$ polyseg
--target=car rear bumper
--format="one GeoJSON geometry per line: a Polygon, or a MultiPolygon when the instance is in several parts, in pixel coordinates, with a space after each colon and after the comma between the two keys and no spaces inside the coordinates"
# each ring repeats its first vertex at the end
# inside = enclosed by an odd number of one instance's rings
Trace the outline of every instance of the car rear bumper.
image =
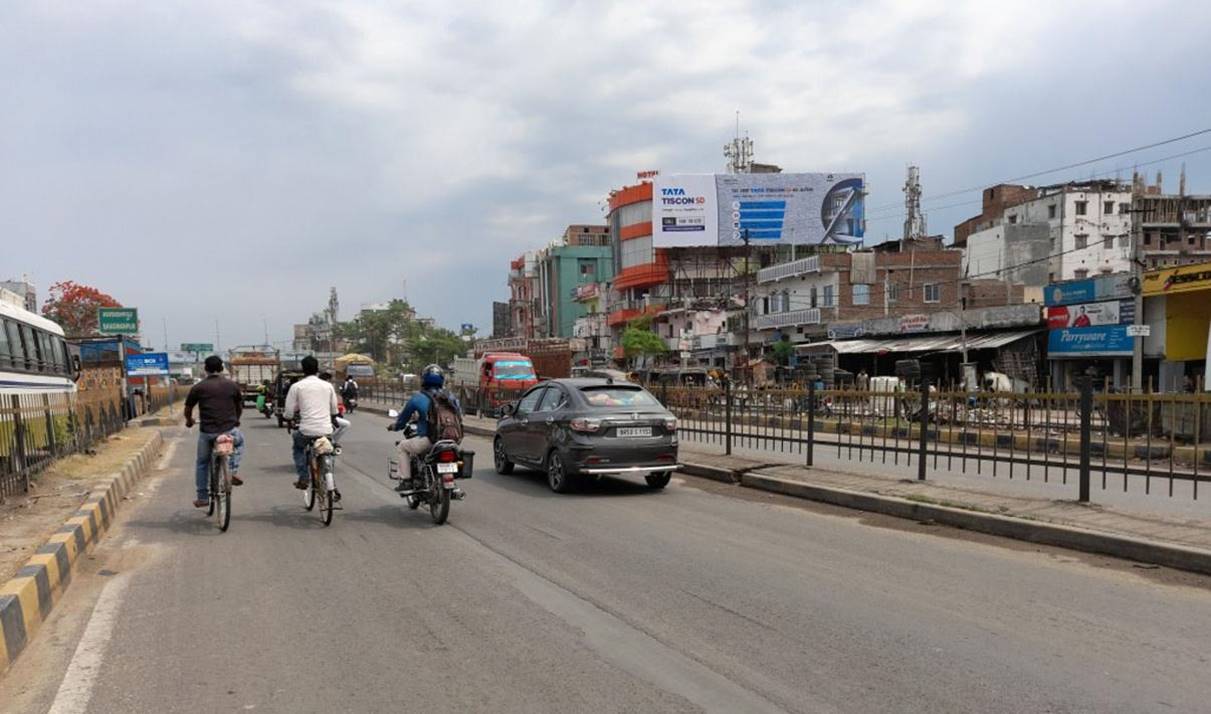
{"type": "Polygon", "coordinates": [[[659,472],[670,471],[676,471],[682,468],[681,464],[665,464],[646,466],[612,467],[583,467],[579,469],[580,473],[591,475],[604,475],[627,474],[659,472]]]}

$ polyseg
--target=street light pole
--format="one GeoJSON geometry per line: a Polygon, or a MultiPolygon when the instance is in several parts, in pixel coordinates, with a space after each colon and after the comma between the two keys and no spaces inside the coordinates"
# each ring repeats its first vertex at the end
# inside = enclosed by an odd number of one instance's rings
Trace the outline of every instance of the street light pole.
{"type": "Polygon", "coordinates": [[[1133,336],[1131,390],[1136,393],[1142,392],[1143,354],[1143,337],[1138,335],[1139,326],[1143,324],[1142,263],[1140,249],[1142,229],[1142,220],[1140,215],[1143,211],[1142,192],[1138,191],[1139,179],[1133,176],[1133,187],[1132,191],[1133,205],[1131,210],[1132,218],[1131,247],[1130,256],[1134,305],[1134,316],[1133,323],[1136,327],[1137,334],[1133,336]]]}

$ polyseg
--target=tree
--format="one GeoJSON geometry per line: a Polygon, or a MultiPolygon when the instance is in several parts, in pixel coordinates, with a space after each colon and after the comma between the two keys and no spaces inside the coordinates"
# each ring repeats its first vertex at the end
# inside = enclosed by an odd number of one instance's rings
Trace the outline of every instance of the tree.
{"type": "Polygon", "coordinates": [[[43,316],[59,324],[69,337],[77,337],[88,336],[96,333],[98,325],[97,309],[101,307],[122,307],[121,303],[113,297],[95,288],[68,280],[55,283],[49,288],[49,297],[42,309],[43,316]]]}
{"type": "Polygon", "coordinates": [[[385,309],[362,312],[356,319],[336,324],[337,337],[350,341],[354,351],[370,355],[378,362],[391,368],[419,372],[426,365],[435,363],[446,367],[455,356],[463,354],[467,348],[466,342],[452,331],[418,319],[414,310],[404,300],[392,300],[385,309]]]}
{"type": "Polygon", "coordinates": [[[775,343],[772,350],[776,360],[779,365],[785,366],[789,365],[790,358],[793,354],[794,350],[788,338],[785,336],[775,343]]]}
{"type": "Polygon", "coordinates": [[[621,337],[621,342],[625,356],[630,357],[661,354],[667,349],[663,340],[651,330],[651,317],[646,317],[632,321],[628,324],[621,337]]]}

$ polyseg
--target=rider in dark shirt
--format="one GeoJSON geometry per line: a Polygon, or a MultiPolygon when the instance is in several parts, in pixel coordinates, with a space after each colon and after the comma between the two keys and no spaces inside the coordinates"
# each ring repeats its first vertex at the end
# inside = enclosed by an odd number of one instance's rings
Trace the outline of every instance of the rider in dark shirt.
{"type": "Polygon", "coordinates": [[[186,399],[184,413],[187,429],[194,425],[193,410],[196,405],[199,409],[200,429],[198,441],[195,474],[196,496],[194,507],[204,508],[209,506],[209,461],[215,440],[222,434],[229,434],[234,440],[234,451],[229,460],[232,485],[243,485],[243,480],[237,476],[244,443],[244,438],[238,428],[243,407],[242,395],[236,383],[222,376],[223,363],[220,357],[212,355],[205,360],[206,378],[192,387],[186,399]]]}

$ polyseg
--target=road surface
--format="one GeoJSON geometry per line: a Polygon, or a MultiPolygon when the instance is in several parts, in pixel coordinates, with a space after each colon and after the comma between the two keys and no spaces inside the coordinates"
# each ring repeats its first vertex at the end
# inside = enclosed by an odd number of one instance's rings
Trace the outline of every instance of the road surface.
{"type": "Polygon", "coordinates": [[[679,477],[664,492],[651,492],[639,481],[605,480],[581,494],[557,497],[538,474],[495,475],[486,439],[467,439],[479,454],[467,501],[454,503],[449,525],[435,528],[424,512],[408,512],[383,477],[391,440],[383,418],[358,413],[337,472],[345,506],[328,529],[302,507],[290,473],[287,434],[250,414],[246,427],[248,451],[230,532],[221,535],[192,505],[192,434],[186,436],[147,480],[33,644],[0,683],[0,709],[6,712],[383,711],[452,712],[904,712],[1094,712],[1205,711],[1211,696],[1211,589],[1207,579],[846,512],[679,477]]]}

